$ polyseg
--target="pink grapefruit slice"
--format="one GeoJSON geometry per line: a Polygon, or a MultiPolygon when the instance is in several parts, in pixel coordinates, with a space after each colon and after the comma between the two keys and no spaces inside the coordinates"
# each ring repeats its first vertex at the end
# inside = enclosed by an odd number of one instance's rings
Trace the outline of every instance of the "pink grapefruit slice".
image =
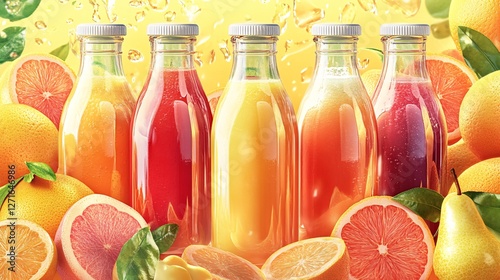
{"type": "Polygon", "coordinates": [[[393,280],[400,279],[428,279],[432,271],[432,262],[435,245],[433,237],[424,220],[407,208],[388,196],[375,196],[366,198],[352,205],[340,218],[334,228],[332,236],[342,238],[346,244],[350,259],[350,279],[370,280],[375,279],[393,280]]]}
{"type": "Polygon", "coordinates": [[[88,279],[107,280],[112,279],[113,268],[122,247],[137,231],[148,225],[142,216],[131,207],[111,197],[99,194],[91,194],[81,199],[69,208],[62,220],[56,234],[55,241],[58,253],[58,265],[57,269],[62,279],[88,279]]]}
{"type": "Polygon", "coordinates": [[[28,105],[36,109],[46,115],[58,128],[64,104],[69,95],[72,90],[75,79],[75,74],[65,62],[58,58],[52,55],[42,54],[30,54],[22,57],[17,60],[13,66],[10,74],[9,85],[9,92],[12,103],[19,103],[28,105]]]}

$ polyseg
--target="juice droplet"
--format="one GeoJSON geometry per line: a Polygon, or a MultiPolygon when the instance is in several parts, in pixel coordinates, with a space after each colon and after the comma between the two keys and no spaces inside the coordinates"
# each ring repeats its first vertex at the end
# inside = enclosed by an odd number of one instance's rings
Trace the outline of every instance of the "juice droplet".
{"type": "Polygon", "coordinates": [[[301,82],[304,83],[309,83],[311,79],[312,71],[312,70],[307,67],[300,71],[301,77],[301,82]]]}
{"type": "Polygon", "coordinates": [[[168,22],[172,22],[175,18],[176,16],[176,12],[174,11],[167,11],[164,16],[166,21],[168,22]]]}
{"type": "Polygon", "coordinates": [[[140,8],[144,6],[146,4],[143,1],[139,0],[131,0],[130,2],[129,0],[129,5],[132,7],[136,8],[140,8]]]}
{"type": "Polygon", "coordinates": [[[79,40],[78,40],[74,29],[71,29],[69,32],[69,38],[70,48],[72,52],[75,56],[79,57],[80,53],[80,47],[79,40]]]}
{"type": "Polygon", "coordinates": [[[68,18],[66,21],[67,24],[72,24],[74,20],[72,18],[68,18]]]}
{"type": "Polygon", "coordinates": [[[194,60],[197,65],[201,67],[202,65],[203,67],[202,55],[203,57],[203,52],[199,51],[197,51],[194,56],[194,60]]]}
{"type": "Polygon", "coordinates": [[[47,28],[47,26],[45,22],[40,20],[39,20],[35,22],[35,27],[40,30],[43,30],[47,28]]]}
{"type": "Polygon", "coordinates": [[[210,53],[210,57],[209,64],[213,64],[215,61],[216,55],[215,50],[212,49],[210,53]]]}
{"type": "Polygon", "coordinates": [[[266,4],[270,2],[270,0],[260,0],[260,1],[262,4],[266,4]]]}
{"type": "Polygon", "coordinates": [[[135,20],[138,22],[142,22],[145,18],[146,13],[144,12],[146,11],[139,11],[141,12],[137,12],[135,16],[135,20]]]}
{"type": "Polygon", "coordinates": [[[8,55],[12,58],[17,58],[19,56],[17,52],[12,52],[8,55]]]}
{"type": "Polygon", "coordinates": [[[117,15],[113,12],[115,5],[116,0],[101,0],[105,6],[106,12],[107,17],[110,22],[115,22],[117,18],[117,15]]]}
{"type": "Polygon", "coordinates": [[[148,0],[150,6],[153,10],[158,12],[162,12],[166,11],[166,10],[168,6],[168,0],[148,0]]]}
{"type": "Polygon", "coordinates": [[[358,0],[359,5],[366,11],[373,13],[375,15],[379,14],[378,13],[378,12],[375,0],[358,0]]]}
{"type": "Polygon", "coordinates": [[[41,45],[45,42],[40,38],[35,38],[35,43],[39,45],[41,45]]]}
{"type": "Polygon", "coordinates": [[[133,24],[129,23],[130,24],[127,24],[128,29],[134,29],[132,30],[137,31],[137,26],[133,24]]]}
{"type": "Polygon", "coordinates": [[[324,10],[316,7],[307,0],[293,0],[293,13],[296,25],[301,28],[307,27],[307,26],[324,18],[325,14],[324,10]]]}
{"type": "Polygon", "coordinates": [[[92,16],[92,20],[97,23],[100,22],[101,19],[99,14],[98,11],[99,10],[94,10],[92,16]]]}
{"type": "Polygon", "coordinates": [[[433,36],[438,39],[443,39],[448,37],[451,36],[449,25],[449,21],[448,20],[444,20],[446,21],[439,22],[431,25],[431,31],[433,36]]]}
{"type": "Polygon", "coordinates": [[[179,2],[183,8],[184,13],[187,15],[190,20],[192,20],[201,10],[201,8],[197,5],[195,4],[194,0],[179,0],[179,2]]]}
{"type": "Polygon", "coordinates": [[[228,40],[223,40],[219,42],[219,48],[222,53],[223,54],[226,61],[229,62],[231,58],[230,52],[229,52],[227,44],[228,40]]]}
{"type": "Polygon", "coordinates": [[[292,46],[293,42],[292,40],[286,40],[285,45],[285,52],[287,52],[290,48],[292,46]]]}
{"type": "Polygon", "coordinates": [[[369,58],[362,59],[358,58],[357,59],[357,63],[359,70],[363,70],[367,68],[369,64],[370,61],[369,58]]]}
{"type": "Polygon", "coordinates": [[[68,0],[60,0],[58,1],[62,4],[66,4],[70,1],[68,0]]]}
{"type": "Polygon", "coordinates": [[[4,39],[7,38],[7,34],[3,31],[0,31],[0,38],[4,39]]]}
{"type": "Polygon", "coordinates": [[[287,20],[291,14],[289,5],[285,3],[278,3],[276,7],[276,12],[273,18],[272,22],[277,24],[281,27],[281,32],[284,33],[286,29],[287,20]]]}
{"type": "Polygon", "coordinates": [[[421,0],[381,0],[391,7],[397,11],[401,12],[403,14],[408,17],[414,16],[419,11],[421,4],[421,0]]]}
{"type": "Polygon", "coordinates": [[[74,2],[74,6],[76,10],[79,10],[83,8],[83,4],[79,1],[78,2],[74,2]]]}
{"type": "Polygon", "coordinates": [[[344,23],[352,23],[354,20],[356,13],[355,8],[355,4],[351,2],[348,2],[344,7],[339,15],[339,22],[344,23]]]}
{"type": "Polygon", "coordinates": [[[252,19],[252,17],[251,16],[247,14],[246,16],[245,14],[245,21],[251,21],[252,19]]]}
{"type": "Polygon", "coordinates": [[[130,61],[135,63],[143,61],[144,58],[141,52],[137,50],[133,49],[130,49],[128,52],[128,58],[130,61]]]}

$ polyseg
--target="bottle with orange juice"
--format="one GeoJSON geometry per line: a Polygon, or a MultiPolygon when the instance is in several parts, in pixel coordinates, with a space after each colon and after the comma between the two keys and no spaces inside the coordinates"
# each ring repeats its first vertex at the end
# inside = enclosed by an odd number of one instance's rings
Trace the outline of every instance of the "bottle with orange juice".
{"type": "Polygon", "coordinates": [[[276,43],[281,30],[277,24],[232,24],[229,29],[234,49],[234,61],[231,75],[219,102],[215,115],[212,132],[212,245],[236,254],[258,265],[262,265],[274,251],[298,239],[297,156],[297,125],[292,105],[286,93],[278,73],[276,61],[276,43]]]}
{"type": "Polygon", "coordinates": [[[82,24],[77,26],[76,32],[81,42],[81,60],[79,73],[73,90],[67,100],[62,113],[59,135],[59,172],[79,179],[97,193],[108,195],[130,205],[131,201],[130,192],[130,137],[131,117],[135,106],[135,102],[131,88],[124,75],[122,64],[121,47],[126,31],[126,26],[121,24],[82,24]]]}
{"type": "Polygon", "coordinates": [[[300,208],[299,212],[300,230],[300,239],[330,235],[338,219],[351,205],[365,197],[370,196],[376,181],[376,121],[371,101],[364,87],[358,72],[356,55],[358,37],[361,33],[361,27],[357,24],[315,24],[311,29],[316,45],[316,64],[313,78],[303,99],[298,114],[300,165],[300,208]]]}

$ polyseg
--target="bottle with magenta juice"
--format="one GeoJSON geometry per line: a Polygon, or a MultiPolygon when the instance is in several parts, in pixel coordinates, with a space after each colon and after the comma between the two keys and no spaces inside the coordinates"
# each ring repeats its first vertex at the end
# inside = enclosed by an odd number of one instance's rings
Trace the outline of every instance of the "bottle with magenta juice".
{"type": "Polygon", "coordinates": [[[382,41],[384,45],[384,64],[382,74],[372,100],[378,126],[378,187],[375,191],[374,195],[388,195],[392,196],[415,187],[422,187],[440,191],[440,183],[443,176],[447,147],[447,130],[443,111],[437,96],[433,91],[426,67],[426,38],[430,32],[429,26],[425,24],[383,24],[381,28],[382,41]]]}
{"type": "Polygon", "coordinates": [[[139,97],[132,128],[132,205],[146,220],[153,230],[162,225],[172,223],[179,225],[178,236],[167,254],[181,254],[184,248],[191,244],[209,244],[211,230],[210,185],[210,134],[212,118],[210,107],[196,71],[194,63],[194,46],[199,30],[197,24],[150,24],[147,29],[152,49],[152,60],[147,80],[139,97]]]}

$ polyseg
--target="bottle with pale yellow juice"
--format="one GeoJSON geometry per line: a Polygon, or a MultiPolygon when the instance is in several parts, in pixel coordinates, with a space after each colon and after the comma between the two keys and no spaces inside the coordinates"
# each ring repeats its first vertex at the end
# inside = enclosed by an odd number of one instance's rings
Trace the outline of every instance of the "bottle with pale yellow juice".
{"type": "Polygon", "coordinates": [[[135,103],[131,88],[124,75],[121,54],[121,45],[126,32],[126,25],[116,24],[82,24],[77,27],[77,34],[81,42],[81,64],[75,87],[67,100],[62,113],[59,135],[59,172],[75,177],[87,185],[96,193],[108,195],[130,205],[131,201],[130,192],[130,129],[131,118],[135,103]]]}
{"type": "Polygon", "coordinates": [[[276,60],[276,44],[280,29],[277,24],[234,24],[228,28],[234,48],[234,61],[231,75],[219,102],[215,115],[212,131],[212,245],[236,254],[258,265],[262,265],[267,258],[276,250],[298,239],[297,156],[297,126],[293,107],[278,74],[276,60]]]}

